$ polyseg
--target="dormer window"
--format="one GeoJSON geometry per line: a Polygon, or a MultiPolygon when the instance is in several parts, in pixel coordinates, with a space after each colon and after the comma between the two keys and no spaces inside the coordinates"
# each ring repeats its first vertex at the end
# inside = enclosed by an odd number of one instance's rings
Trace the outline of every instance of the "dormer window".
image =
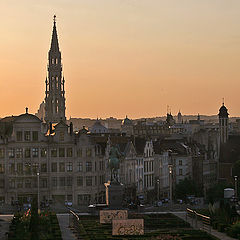
{"type": "Polygon", "coordinates": [[[24,134],[24,140],[26,141],[30,141],[30,131],[25,131],[24,134]]]}
{"type": "Polygon", "coordinates": [[[59,135],[59,141],[64,141],[64,132],[60,132],[59,135]]]}
{"type": "Polygon", "coordinates": [[[16,136],[16,140],[18,141],[22,141],[22,131],[17,131],[16,136]]]}

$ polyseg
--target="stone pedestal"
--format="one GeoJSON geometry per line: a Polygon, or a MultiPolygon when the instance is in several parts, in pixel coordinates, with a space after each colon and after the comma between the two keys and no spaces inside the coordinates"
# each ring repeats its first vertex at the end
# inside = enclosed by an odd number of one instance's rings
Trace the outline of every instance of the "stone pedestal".
{"type": "Polygon", "coordinates": [[[112,181],[107,186],[105,185],[107,189],[106,194],[107,192],[106,199],[108,199],[107,203],[110,209],[120,209],[122,208],[123,196],[124,191],[123,186],[123,185],[117,182],[112,181]]]}

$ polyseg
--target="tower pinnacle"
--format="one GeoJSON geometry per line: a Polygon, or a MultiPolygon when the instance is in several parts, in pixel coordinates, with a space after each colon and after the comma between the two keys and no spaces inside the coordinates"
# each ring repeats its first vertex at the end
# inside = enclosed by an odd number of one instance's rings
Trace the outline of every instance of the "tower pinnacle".
{"type": "Polygon", "coordinates": [[[66,120],[65,113],[65,94],[64,85],[65,81],[62,77],[62,72],[61,53],[59,49],[59,45],[58,40],[56,26],[56,15],[54,15],[53,22],[53,27],[51,43],[50,49],[48,53],[48,76],[46,80],[45,103],[45,114],[46,112],[45,120],[47,123],[52,122],[58,122],[62,120],[64,121],[66,120]]]}

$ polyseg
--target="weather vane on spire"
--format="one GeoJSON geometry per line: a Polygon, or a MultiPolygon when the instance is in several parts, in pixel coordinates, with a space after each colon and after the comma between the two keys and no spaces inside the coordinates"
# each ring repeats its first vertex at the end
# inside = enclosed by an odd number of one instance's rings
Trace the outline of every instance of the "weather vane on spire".
{"type": "Polygon", "coordinates": [[[55,14],[53,18],[54,22],[55,24],[56,22],[56,16],[55,14]]]}

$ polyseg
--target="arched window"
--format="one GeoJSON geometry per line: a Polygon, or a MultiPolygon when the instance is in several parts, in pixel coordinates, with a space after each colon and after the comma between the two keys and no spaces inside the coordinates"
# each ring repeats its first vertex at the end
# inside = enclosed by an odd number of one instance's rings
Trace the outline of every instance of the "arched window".
{"type": "Polygon", "coordinates": [[[57,57],[55,63],[58,64],[58,60],[57,57]]]}
{"type": "Polygon", "coordinates": [[[58,89],[58,77],[57,76],[55,77],[56,81],[56,89],[58,89]]]}

